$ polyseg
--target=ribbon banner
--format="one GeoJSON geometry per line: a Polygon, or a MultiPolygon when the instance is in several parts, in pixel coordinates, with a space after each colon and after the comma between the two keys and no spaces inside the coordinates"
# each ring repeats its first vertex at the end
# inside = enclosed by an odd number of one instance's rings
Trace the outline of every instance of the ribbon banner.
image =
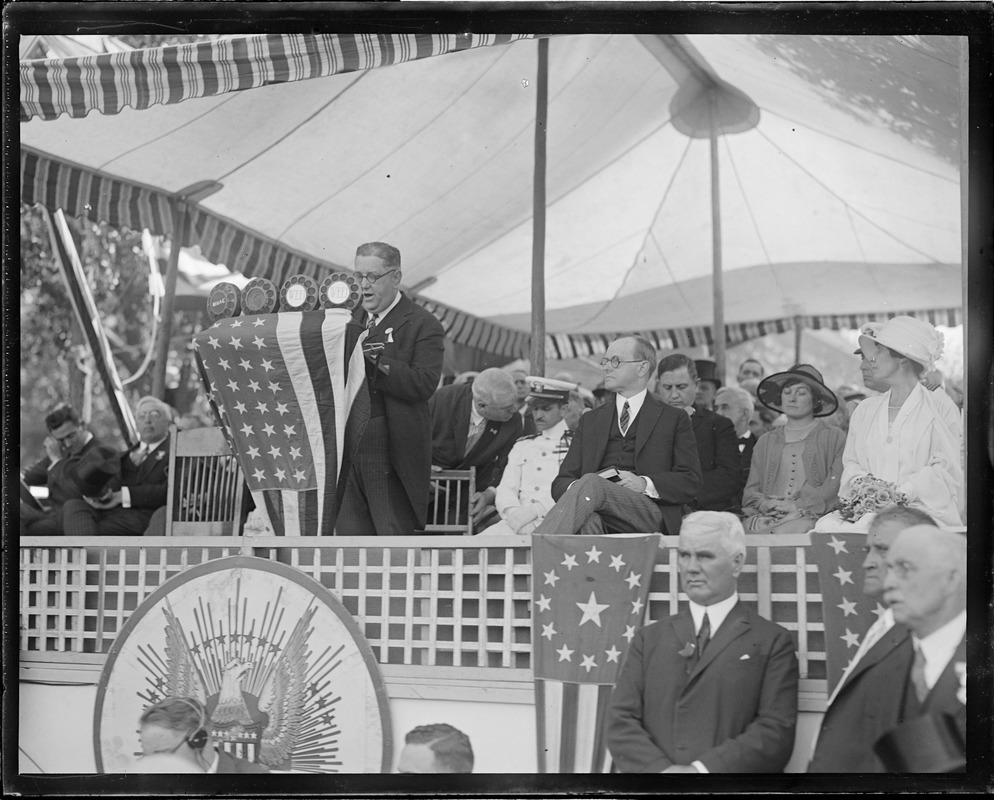
{"type": "Polygon", "coordinates": [[[872,624],[885,609],[878,601],[863,594],[863,565],[867,537],[866,533],[810,533],[811,537],[813,557],[817,562],[823,609],[828,693],[830,694],[857,650],[860,642],[872,624]]]}
{"type": "Polygon", "coordinates": [[[350,312],[339,308],[322,311],[290,312],[223,319],[193,338],[207,381],[207,388],[233,452],[237,455],[257,508],[265,508],[276,535],[332,535],[350,465],[370,414],[363,355],[358,345],[366,332],[351,322],[350,312]]]}
{"type": "Polygon", "coordinates": [[[537,536],[533,538],[533,658],[536,700],[538,757],[539,773],[607,773],[610,763],[605,740],[604,721],[613,687],[631,642],[644,619],[650,584],[661,534],[640,535],[568,536],[537,536]]]}

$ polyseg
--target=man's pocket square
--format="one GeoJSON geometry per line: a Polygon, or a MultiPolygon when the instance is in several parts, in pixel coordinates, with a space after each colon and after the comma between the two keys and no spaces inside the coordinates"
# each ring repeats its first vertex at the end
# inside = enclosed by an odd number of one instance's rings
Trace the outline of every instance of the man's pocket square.
{"type": "Polygon", "coordinates": [[[750,658],[749,654],[745,654],[741,656],[739,660],[747,660],[750,658]]]}

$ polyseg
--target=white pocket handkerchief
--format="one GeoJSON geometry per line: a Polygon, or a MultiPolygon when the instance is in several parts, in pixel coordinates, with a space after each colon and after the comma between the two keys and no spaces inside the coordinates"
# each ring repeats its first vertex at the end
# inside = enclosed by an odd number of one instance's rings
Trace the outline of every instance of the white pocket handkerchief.
{"type": "Polygon", "coordinates": [[[750,658],[749,654],[745,654],[741,656],[739,660],[747,660],[750,658]]]}

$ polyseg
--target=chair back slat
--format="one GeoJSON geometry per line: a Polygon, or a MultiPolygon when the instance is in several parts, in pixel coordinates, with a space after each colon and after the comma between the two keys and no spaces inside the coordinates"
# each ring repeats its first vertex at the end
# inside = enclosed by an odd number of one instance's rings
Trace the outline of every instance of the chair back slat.
{"type": "Polygon", "coordinates": [[[242,523],[242,502],[244,495],[244,481],[238,461],[231,452],[219,428],[201,428],[189,430],[180,430],[173,427],[170,443],[169,483],[167,505],[166,535],[240,535],[242,523]]]}
{"type": "Polygon", "coordinates": [[[425,529],[427,533],[457,533],[471,535],[473,530],[473,520],[469,510],[469,502],[475,490],[475,466],[465,470],[444,470],[432,473],[432,483],[429,507],[429,516],[425,529]]]}

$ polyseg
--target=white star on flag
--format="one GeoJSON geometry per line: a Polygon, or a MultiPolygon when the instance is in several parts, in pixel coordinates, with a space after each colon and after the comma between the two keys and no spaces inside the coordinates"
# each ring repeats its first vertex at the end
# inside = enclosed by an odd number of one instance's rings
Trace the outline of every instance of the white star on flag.
{"type": "Polygon", "coordinates": [[[252,446],[246,449],[246,451],[250,457],[254,459],[260,457],[259,448],[252,446]]]}
{"type": "Polygon", "coordinates": [[[571,657],[574,651],[575,650],[570,649],[564,644],[560,649],[556,651],[559,655],[559,661],[571,661],[571,657]]]}
{"type": "Polygon", "coordinates": [[[245,436],[251,436],[254,431],[252,427],[246,422],[241,428],[241,430],[245,436]]]}
{"type": "Polygon", "coordinates": [[[241,327],[242,323],[242,321],[238,319],[234,319],[231,323],[230,327],[235,328],[241,327]]]}
{"type": "Polygon", "coordinates": [[[846,630],[846,634],[840,637],[842,639],[847,643],[847,647],[857,647],[859,642],[859,634],[851,632],[847,627],[846,630]]]}
{"type": "Polygon", "coordinates": [[[236,392],[238,391],[238,384],[232,379],[227,384],[231,391],[236,392]]]}
{"type": "Polygon", "coordinates": [[[239,362],[239,366],[248,371],[251,367],[251,362],[245,359],[243,359],[239,362]]]}
{"type": "Polygon", "coordinates": [[[305,480],[306,475],[302,470],[298,470],[294,472],[294,477],[299,481],[305,480]]]}
{"type": "Polygon", "coordinates": [[[546,624],[548,625],[543,625],[543,629],[542,636],[546,638],[551,641],[552,636],[556,634],[553,623],[546,624]]]}
{"type": "Polygon", "coordinates": [[[845,598],[844,597],[842,603],[836,605],[843,611],[844,616],[856,615],[856,603],[845,598]]]}
{"type": "Polygon", "coordinates": [[[550,611],[551,598],[546,598],[543,594],[536,602],[536,604],[541,611],[550,611]]]}
{"type": "Polygon", "coordinates": [[[268,387],[274,394],[282,390],[278,383],[273,382],[269,382],[268,387]]]}
{"type": "Polygon", "coordinates": [[[256,409],[261,413],[268,413],[268,404],[260,402],[256,404],[256,409]]]}
{"type": "Polygon", "coordinates": [[[582,656],[582,662],[581,667],[586,669],[588,673],[592,668],[596,668],[597,666],[593,656],[582,656]]]}
{"type": "Polygon", "coordinates": [[[595,562],[600,563],[599,558],[602,552],[597,550],[596,546],[592,546],[590,550],[585,553],[588,558],[588,563],[592,563],[595,562]]]}
{"type": "Polygon", "coordinates": [[[887,609],[878,602],[872,612],[879,619],[885,612],[887,609]]]}
{"type": "Polygon", "coordinates": [[[615,555],[617,556],[612,556],[611,561],[610,568],[615,569],[615,571],[620,573],[621,570],[625,565],[621,555],[615,555]]]}
{"type": "Polygon", "coordinates": [[[253,474],[256,479],[262,481],[265,477],[265,472],[260,469],[256,469],[253,474]]]}
{"type": "Polygon", "coordinates": [[[290,447],[290,454],[293,459],[297,459],[302,457],[300,448],[294,447],[290,447]]]}
{"type": "Polygon", "coordinates": [[[276,403],[276,411],[281,415],[288,413],[288,409],[287,404],[281,403],[276,403]]]}
{"type": "Polygon", "coordinates": [[[280,457],[281,453],[280,449],[274,445],[270,448],[269,452],[272,457],[276,458],[280,457]]]}
{"type": "Polygon", "coordinates": [[[245,413],[246,411],[246,406],[241,402],[237,402],[235,405],[235,409],[241,413],[245,413]]]}
{"type": "Polygon", "coordinates": [[[641,576],[640,574],[630,573],[628,577],[624,580],[629,584],[629,588],[634,588],[641,585],[640,580],[641,576]]]}
{"type": "Polygon", "coordinates": [[[633,607],[631,613],[638,614],[643,607],[643,603],[641,599],[637,598],[637,599],[631,602],[633,607]]]}
{"type": "Polygon", "coordinates": [[[219,359],[219,364],[225,371],[230,370],[230,364],[228,360],[224,359],[219,359]]]}
{"type": "Polygon", "coordinates": [[[261,363],[262,368],[267,372],[271,371],[274,369],[272,361],[267,359],[263,359],[261,363]]]}
{"type": "Polygon", "coordinates": [[[293,436],[296,432],[294,426],[284,425],[284,431],[286,436],[293,436]]]}
{"type": "Polygon", "coordinates": [[[841,585],[849,584],[853,583],[851,579],[852,572],[843,570],[841,567],[839,569],[833,576],[837,578],[841,585]]]}
{"type": "Polygon", "coordinates": [[[833,536],[828,543],[828,546],[834,550],[836,555],[839,555],[839,553],[844,552],[848,553],[845,542],[839,540],[833,536]]]}
{"type": "Polygon", "coordinates": [[[255,392],[257,392],[261,389],[259,383],[253,380],[249,380],[248,386],[255,392]]]}
{"type": "Polygon", "coordinates": [[[609,604],[598,604],[596,600],[595,593],[591,592],[590,597],[586,603],[576,603],[576,606],[582,610],[583,614],[579,624],[581,626],[588,621],[593,621],[599,628],[601,624],[600,614],[603,610],[608,608],[609,604]]]}
{"type": "Polygon", "coordinates": [[[254,341],[253,343],[260,349],[264,347],[265,345],[264,339],[260,337],[255,337],[254,341]]]}
{"type": "Polygon", "coordinates": [[[552,571],[544,573],[545,581],[545,585],[550,585],[555,587],[556,582],[561,579],[552,571]]]}
{"type": "Polygon", "coordinates": [[[574,567],[578,566],[575,556],[571,554],[567,554],[562,562],[563,566],[567,567],[567,569],[571,571],[574,567]]]}
{"type": "Polygon", "coordinates": [[[253,327],[257,327],[261,326],[265,324],[264,321],[261,316],[257,316],[253,322],[253,327]]]}
{"type": "Polygon", "coordinates": [[[218,339],[214,337],[208,337],[208,343],[216,349],[220,347],[220,343],[218,339]]]}
{"type": "Polygon", "coordinates": [[[621,651],[617,650],[613,644],[611,648],[605,651],[607,658],[608,663],[613,662],[618,663],[618,661],[621,651]]]}
{"type": "Polygon", "coordinates": [[[634,637],[636,632],[634,626],[628,625],[624,634],[623,635],[630,643],[634,637]]]}
{"type": "Polygon", "coordinates": [[[277,469],[274,473],[279,480],[285,480],[285,474],[286,476],[285,470],[281,469],[277,469]]]}
{"type": "Polygon", "coordinates": [[[263,426],[263,429],[266,434],[271,437],[275,434],[275,429],[273,425],[267,423],[267,424],[263,426]]]}
{"type": "Polygon", "coordinates": [[[231,337],[230,344],[236,351],[242,347],[240,340],[241,338],[231,337]]]}

